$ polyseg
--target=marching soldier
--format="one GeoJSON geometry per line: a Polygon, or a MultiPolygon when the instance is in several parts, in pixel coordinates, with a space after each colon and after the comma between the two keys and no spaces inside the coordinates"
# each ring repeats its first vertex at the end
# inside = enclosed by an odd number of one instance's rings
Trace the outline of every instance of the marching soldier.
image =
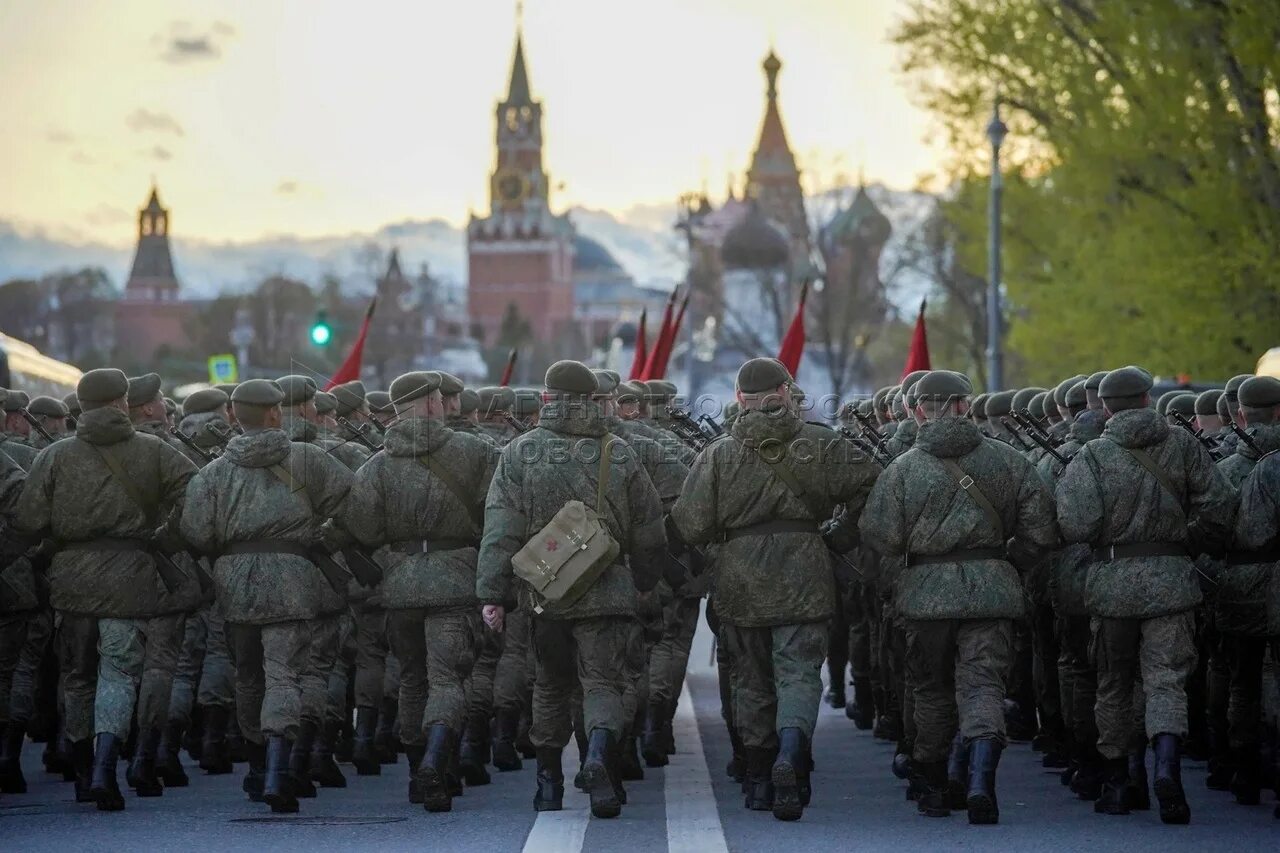
{"type": "Polygon", "coordinates": [[[508,420],[515,402],[515,392],[508,387],[486,386],[477,390],[478,402],[478,428],[495,441],[499,446],[503,446],[517,435],[508,420]]]}
{"type": "Polygon", "coordinates": [[[29,424],[22,416],[22,411],[27,408],[30,401],[29,395],[25,391],[10,389],[0,404],[3,408],[3,420],[0,424],[0,452],[9,456],[25,471],[29,469],[39,451],[29,440],[31,429],[29,424]]]}
{"type": "MultiPolygon", "coordinates": [[[[39,396],[31,400],[26,410],[55,441],[67,435],[67,420],[70,412],[62,401],[49,396],[39,396]]],[[[33,429],[28,438],[33,447],[39,450],[51,443],[33,429]]]]}
{"type": "MultiPolygon", "coordinates": [[[[10,457],[0,453],[0,589],[3,593],[0,597],[0,723],[4,724],[0,738],[0,793],[26,793],[27,785],[21,769],[21,754],[29,720],[20,714],[21,701],[16,694],[24,688],[18,683],[17,673],[33,627],[42,616],[33,567],[25,555],[26,541],[14,529],[19,500],[26,474],[10,457]]],[[[0,388],[0,402],[6,395],[6,391],[0,388]]]]}

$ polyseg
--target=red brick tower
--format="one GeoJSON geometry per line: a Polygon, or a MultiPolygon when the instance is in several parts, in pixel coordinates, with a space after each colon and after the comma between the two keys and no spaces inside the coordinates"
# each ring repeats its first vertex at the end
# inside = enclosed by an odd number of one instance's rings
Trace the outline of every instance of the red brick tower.
{"type": "Polygon", "coordinates": [[[144,363],[154,358],[161,346],[179,350],[185,348],[187,338],[183,327],[190,308],[180,300],[179,290],[169,245],[169,211],[161,206],[154,185],[147,204],[139,213],[137,249],[122,300],[116,303],[115,334],[117,353],[131,364],[144,363]]]}

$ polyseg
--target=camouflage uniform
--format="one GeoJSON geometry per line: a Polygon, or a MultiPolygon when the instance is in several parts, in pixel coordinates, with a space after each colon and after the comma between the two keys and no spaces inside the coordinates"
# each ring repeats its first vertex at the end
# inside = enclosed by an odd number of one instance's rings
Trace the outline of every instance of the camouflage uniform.
{"type": "Polygon", "coordinates": [[[32,685],[23,683],[17,674],[33,625],[42,613],[36,587],[36,579],[30,562],[23,554],[25,544],[12,528],[26,473],[8,456],[0,454],[0,567],[0,647],[0,791],[7,793],[24,793],[27,787],[21,771],[21,751],[31,710],[20,697],[22,693],[29,692],[32,685]]]}

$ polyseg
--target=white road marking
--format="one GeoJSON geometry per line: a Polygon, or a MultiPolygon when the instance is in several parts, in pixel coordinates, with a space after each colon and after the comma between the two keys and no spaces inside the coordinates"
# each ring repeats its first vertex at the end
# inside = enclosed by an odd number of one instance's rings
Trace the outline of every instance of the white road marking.
{"type": "Polygon", "coordinates": [[[673,723],[677,751],[664,771],[664,786],[668,845],[670,853],[727,853],[727,847],[706,760],[690,690],[686,681],[673,723]]]}
{"type": "Polygon", "coordinates": [[[563,752],[563,762],[565,777],[565,791],[562,812],[539,812],[523,847],[524,853],[581,853],[590,817],[588,796],[573,786],[573,776],[577,773],[579,754],[575,741],[571,738],[570,743],[563,752]]]}

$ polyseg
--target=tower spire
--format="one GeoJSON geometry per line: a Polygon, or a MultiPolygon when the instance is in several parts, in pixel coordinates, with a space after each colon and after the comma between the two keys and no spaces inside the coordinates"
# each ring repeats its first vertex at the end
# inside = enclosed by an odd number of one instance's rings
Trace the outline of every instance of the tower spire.
{"type": "Polygon", "coordinates": [[[531,93],[523,50],[523,3],[518,0],[517,5],[517,36],[511,72],[507,102],[511,104],[522,105],[530,104],[532,100],[531,93]]]}

